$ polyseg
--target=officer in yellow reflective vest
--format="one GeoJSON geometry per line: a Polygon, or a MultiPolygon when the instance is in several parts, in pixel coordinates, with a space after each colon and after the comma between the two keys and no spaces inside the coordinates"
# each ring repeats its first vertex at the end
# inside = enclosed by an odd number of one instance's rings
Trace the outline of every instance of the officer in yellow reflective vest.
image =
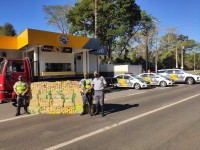
{"type": "Polygon", "coordinates": [[[27,100],[27,96],[26,96],[29,89],[28,83],[24,82],[22,76],[19,76],[18,79],[19,81],[16,82],[13,87],[14,91],[17,96],[17,111],[15,115],[16,116],[20,115],[20,111],[21,107],[24,107],[24,113],[29,114],[29,113],[27,109],[28,105],[27,100]]]}
{"type": "Polygon", "coordinates": [[[89,90],[86,90],[92,87],[91,86],[92,79],[87,78],[90,76],[87,74],[88,73],[84,74],[84,79],[83,79],[79,82],[79,86],[80,85],[82,89],[81,92],[83,104],[83,110],[81,114],[82,115],[84,115],[86,112],[86,107],[88,104],[88,109],[91,116],[93,115],[91,108],[92,107],[93,93],[92,94],[93,89],[89,90]]]}

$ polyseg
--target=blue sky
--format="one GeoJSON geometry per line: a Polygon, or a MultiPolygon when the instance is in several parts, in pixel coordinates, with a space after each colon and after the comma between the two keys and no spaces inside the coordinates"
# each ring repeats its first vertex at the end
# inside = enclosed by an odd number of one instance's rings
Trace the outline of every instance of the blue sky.
{"type": "Polygon", "coordinates": [[[177,34],[183,34],[189,36],[190,39],[193,39],[200,43],[200,10],[199,8],[200,4],[200,0],[136,0],[136,2],[140,7],[142,10],[146,10],[148,13],[162,21],[159,23],[160,29],[160,34],[165,34],[166,32],[166,28],[172,27],[176,27],[177,29],[177,34]]]}
{"type": "MultiPolygon", "coordinates": [[[[159,23],[160,29],[160,35],[165,34],[166,32],[166,28],[171,27],[177,27],[177,34],[181,34],[188,35],[190,39],[193,39],[200,43],[200,9],[198,8],[200,5],[200,0],[189,0],[191,1],[185,0],[135,0],[142,10],[146,10],[148,13],[162,21],[159,23]]],[[[0,24],[1,26],[8,22],[12,24],[17,32],[19,33],[28,28],[43,30],[56,32],[60,32],[57,29],[47,24],[47,20],[44,19],[45,15],[42,9],[42,5],[63,5],[65,4],[74,5],[75,0],[1,0],[0,19],[0,24]]]]}

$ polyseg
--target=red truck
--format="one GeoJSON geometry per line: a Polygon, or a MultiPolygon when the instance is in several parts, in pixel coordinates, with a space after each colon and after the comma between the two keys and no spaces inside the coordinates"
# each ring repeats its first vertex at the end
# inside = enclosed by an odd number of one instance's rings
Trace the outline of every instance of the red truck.
{"type": "Polygon", "coordinates": [[[30,62],[28,58],[23,58],[25,59],[5,59],[1,62],[0,67],[0,103],[2,103],[4,101],[14,100],[15,99],[15,95],[13,89],[13,85],[14,85],[17,80],[18,82],[18,76],[22,76],[25,82],[31,83],[32,79],[32,75],[30,62]]]}

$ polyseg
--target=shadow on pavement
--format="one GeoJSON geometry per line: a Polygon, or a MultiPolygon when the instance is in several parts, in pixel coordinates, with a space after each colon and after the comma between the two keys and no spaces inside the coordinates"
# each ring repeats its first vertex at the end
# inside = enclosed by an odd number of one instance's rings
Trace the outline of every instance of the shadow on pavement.
{"type": "Polygon", "coordinates": [[[107,88],[103,91],[105,91],[105,93],[111,93],[121,91],[129,90],[131,88],[115,88],[109,87],[111,88],[107,88]]]}
{"type": "Polygon", "coordinates": [[[15,107],[17,107],[17,102],[12,102],[12,105],[15,107]]]}
{"type": "Polygon", "coordinates": [[[114,88],[110,87],[105,89],[105,91],[104,89],[105,93],[112,93],[116,92],[129,90],[132,89],[136,91],[146,90],[156,88],[155,86],[151,86],[147,88],[142,88],[139,90],[133,89],[135,88],[126,87],[122,87],[114,88]]]}
{"type": "Polygon", "coordinates": [[[134,107],[138,107],[140,105],[138,104],[131,105],[129,104],[104,104],[104,114],[106,115],[117,112],[126,110],[134,107]]]}

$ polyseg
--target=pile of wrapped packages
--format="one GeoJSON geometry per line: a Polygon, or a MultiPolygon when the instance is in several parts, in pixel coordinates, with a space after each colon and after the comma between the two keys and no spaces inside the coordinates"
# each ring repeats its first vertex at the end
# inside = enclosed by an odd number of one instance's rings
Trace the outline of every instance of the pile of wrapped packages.
{"type": "Polygon", "coordinates": [[[83,108],[82,105],[82,98],[80,93],[81,89],[79,86],[79,82],[77,81],[63,81],[59,82],[39,82],[31,83],[30,88],[30,96],[29,109],[30,113],[35,114],[39,113],[44,114],[72,114],[81,113],[83,108]]]}

